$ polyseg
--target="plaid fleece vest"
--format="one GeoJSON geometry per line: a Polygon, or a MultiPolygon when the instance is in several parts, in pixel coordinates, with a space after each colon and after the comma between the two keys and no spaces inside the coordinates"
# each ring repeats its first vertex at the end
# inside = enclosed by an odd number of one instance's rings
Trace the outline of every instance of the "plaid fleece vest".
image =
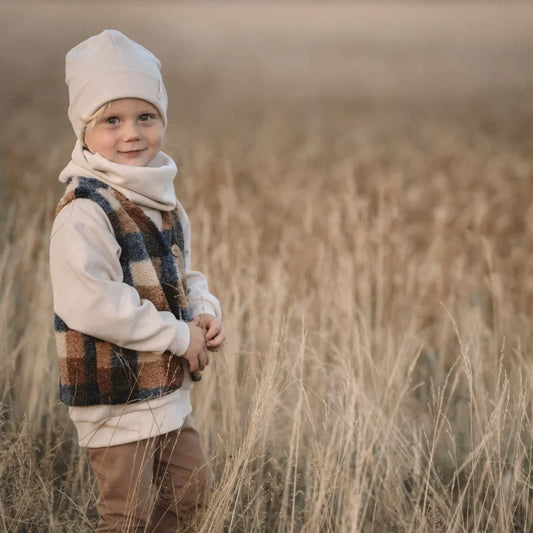
{"type": "MultiPolygon", "coordinates": [[[[96,202],[105,212],[113,228],[116,239],[121,248],[120,261],[123,273],[123,282],[135,288],[142,299],[150,300],[159,311],[170,311],[180,320],[190,321],[190,314],[188,309],[184,262],[184,237],[177,210],[162,213],[162,232],[158,229],[141,208],[114,189],[94,178],[77,177],[68,182],[73,185],[60,201],[55,214],[75,198],[85,198],[96,202]]],[[[139,352],[123,348],[101,339],[70,329],[56,313],[55,318],[55,329],[60,371],[60,400],[69,406],[85,406],[101,404],[123,404],[158,397],[181,387],[184,378],[183,359],[173,355],[168,351],[160,355],[148,352],[139,352]]]]}

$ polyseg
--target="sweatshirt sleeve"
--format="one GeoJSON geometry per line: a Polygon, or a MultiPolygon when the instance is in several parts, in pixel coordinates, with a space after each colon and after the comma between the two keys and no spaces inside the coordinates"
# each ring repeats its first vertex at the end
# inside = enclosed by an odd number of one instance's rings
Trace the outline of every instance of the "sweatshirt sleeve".
{"type": "Polygon", "coordinates": [[[222,315],[219,301],[214,295],[210,293],[206,277],[200,272],[191,270],[191,234],[189,218],[184,209],[178,201],[177,205],[184,235],[185,261],[186,276],[189,306],[193,317],[203,313],[214,315],[220,319],[222,315]]]}
{"type": "Polygon", "coordinates": [[[50,263],[55,312],[70,328],[132,350],[162,353],[167,350],[182,356],[188,349],[190,338],[188,325],[184,321],[180,321],[170,312],[157,310],[151,301],[141,298],[135,288],[123,282],[123,275],[119,259],[121,250],[109,221],[103,210],[93,201],[85,199],[76,199],[63,208],[57,216],[52,229],[50,248],[50,263]]]}

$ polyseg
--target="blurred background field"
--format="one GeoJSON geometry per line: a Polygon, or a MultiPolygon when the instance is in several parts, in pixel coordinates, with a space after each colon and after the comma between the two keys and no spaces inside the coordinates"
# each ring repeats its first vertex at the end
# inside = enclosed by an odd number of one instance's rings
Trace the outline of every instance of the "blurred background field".
{"type": "Polygon", "coordinates": [[[56,176],[69,159],[74,140],[66,114],[68,98],[64,81],[64,55],[75,43],[106,28],[119,29],[160,57],[170,101],[166,150],[179,164],[176,192],[192,218],[194,267],[205,272],[223,305],[229,340],[195,390],[195,416],[213,460],[217,481],[206,516],[197,524],[200,531],[406,532],[411,531],[533,531],[533,327],[533,7],[527,2],[492,3],[190,2],[4,1],[0,5],[0,97],[4,113],[0,133],[0,425],[0,531],[90,531],[95,522],[95,490],[84,452],[78,449],[64,406],[59,405],[48,266],[48,238],[55,205],[62,192],[56,176]]]}

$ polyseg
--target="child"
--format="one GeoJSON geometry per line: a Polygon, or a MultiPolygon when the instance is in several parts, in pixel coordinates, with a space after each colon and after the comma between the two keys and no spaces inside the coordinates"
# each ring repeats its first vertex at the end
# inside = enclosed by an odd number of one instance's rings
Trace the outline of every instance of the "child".
{"type": "Polygon", "coordinates": [[[157,57],[116,30],[106,30],[74,47],[66,56],[66,78],[70,100],[68,114],[77,138],[71,161],[58,177],[66,185],[66,193],[60,201],[52,231],[50,251],[56,334],[59,358],[61,400],[69,406],[69,414],[76,427],[80,446],[86,447],[99,487],[97,506],[100,518],[97,532],[193,530],[197,509],[201,507],[212,475],[196,429],[191,418],[190,390],[209,361],[209,351],[216,351],[225,337],[218,300],[209,291],[205,276],[190,269],[190,231],[188,217],[174,194],[173,183],[177,168],[172,159],[160,151],[167,120],[167,97],[157,57]]]}

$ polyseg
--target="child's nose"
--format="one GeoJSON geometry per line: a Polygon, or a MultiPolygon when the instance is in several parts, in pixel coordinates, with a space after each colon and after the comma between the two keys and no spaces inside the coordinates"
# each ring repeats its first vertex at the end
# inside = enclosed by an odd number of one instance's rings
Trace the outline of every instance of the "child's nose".
{"type": "Polygon", "coordinates": [[[124,126],[123,133],[123,138],[126,140],[134,140],[140,138],[140,131],[136,123],[137,122],[126,122],[124,126]]]}

